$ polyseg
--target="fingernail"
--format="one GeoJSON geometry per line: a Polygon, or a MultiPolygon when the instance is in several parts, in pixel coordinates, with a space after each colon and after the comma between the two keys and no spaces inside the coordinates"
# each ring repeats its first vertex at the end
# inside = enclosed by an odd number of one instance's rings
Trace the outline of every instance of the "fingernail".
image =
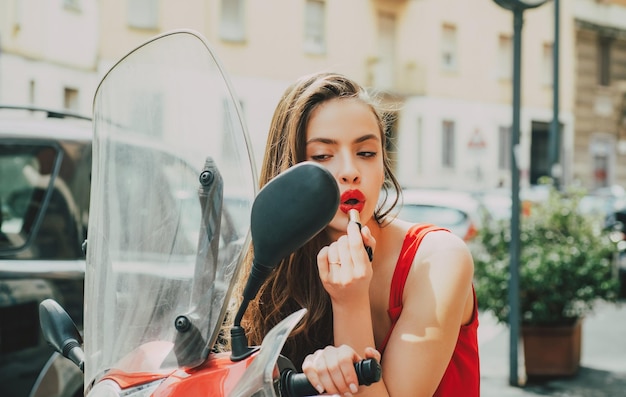
{"type": "Polygon", "coordinates": [[[351,392],[356,394],[358,391],[358,386],[354,384],[350,384],[349,387],[351,391],[351,392]]]}
{"type": "Polygon", "coordinates": [[[345,394],[344,392],[344,397],[352,397],[352,394],[348,392],[346,392],[345,394]]]}
{"type": "Polygon", "coordinates": [[[324,392],[324,388],[321,385],[317,384],[319,385],[315,386],[316,390],[321,394],[324,392]]]}
{"type": "Polygon", "coordinates": [[[373,252],[371,247],[367,246],[365,246],[366,251],[368,255],[369,261],[372,262],[373,258],[373,252]]]}

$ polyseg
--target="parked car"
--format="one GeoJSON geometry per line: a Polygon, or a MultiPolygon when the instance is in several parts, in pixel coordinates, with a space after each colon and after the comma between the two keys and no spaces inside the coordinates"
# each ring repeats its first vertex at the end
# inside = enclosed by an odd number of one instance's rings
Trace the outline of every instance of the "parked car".
{"type": "Polygon", "coordinates": [[[609,226],[617,222],[626,223],[626,192],[623,187],[616,185],[597,189],[591,191],[582,198],[580,202],[580,210],[584,213],[593,214],[604,217],[609,226]]]}
{"type": "MultiPolygon", "coordinates": [[[[85,261],[82,245],[86,238],[90,188],[92,128],[89,118],[49,110],[0,106],[0,395],[16,397],[29,396],[40,375],[54,360],[55,354],[41,336],[38,311],[39,302],[47,298],[53,298],[61,302],[81,329],[83,316],[83,288],[85,261]]],[[[82,373],[69,367],[66,372],[57,374],[55,380],[61,389],[63,396],[82,396],[82,373]]],[[[49,390],[40,390],[32,395],[58,395],[49,390]]]]}
{"type": "Polygon", "coordinates": [[[626,299],[626,189],[618,185],[613,185],[593,190],[581,199],[580,206],[580,210],[585,213],[597,215],[599,218],[604,220],[605,227],[613,230],[613,239],[618,242],[619,252],[617,259],[617,268],[620,285],[620,299],[626,299]]]}
{"type": "Polygon", "coordinates": [[[472,192],[472,196],[480,203],[481,211],[481,220],[491,220],[498,221],[502,220],[506,221],[511,219],[511,214],[512,202],[510,189],[500,188],[495,189],[472,192]]]}
{"type": "Polygon", "coordinates": [[[481,222],[481,204],[469,192],[448,190],[412,188],[403,190],[398,214],[398,218],[411,222],[430,223],[447,228],[453,233],[467,241],[471,240],[475,235],[481,222]]]}
{"type": "MultiPolygon", "coordinates": [[[[48,298],[57,300],[75,322],[79,330],[83,329],[85,258],[89,214],[92,161],[92,124],[89,118],[41,109],[0,106],[0,392],[0,396],[23,397],[75,397],[83,395],[83,374],[73,363],[55,352],[42,338],[39,321],[39,303],[48,298]]],[[[158,206],[180,207],[181,218],[177,225],[181,238],[177,241],[178,249],[196,250],[202,210],[197,191],[190,192],[187,188],[197,183],[201,172],[168,148],[159,148],[130,140],[118,144],[127,148],[117,151],[116,164],[127,162],[131,156],[142,155],[142,167],[130,168],[123,183],[123,195],[144,197],[147,191],[144,187],[147,172],[165,191],[159,197],[158,206]]],[[[221,230],[221,237],[242,236],[248,232],[249,221],[241,217],[251,205],[249,193],[224,196],[221,230]]],[[[155,229],[172,220],[146,218],[145,222],[131,223],[124,232],[138,237],[142,225],[154,223],[155,229]]],[[[133,218],[149,217],[148,213],[138,213],[133,218]]],[[[170,249],[158,246],[155,250],[170,249]]]]}

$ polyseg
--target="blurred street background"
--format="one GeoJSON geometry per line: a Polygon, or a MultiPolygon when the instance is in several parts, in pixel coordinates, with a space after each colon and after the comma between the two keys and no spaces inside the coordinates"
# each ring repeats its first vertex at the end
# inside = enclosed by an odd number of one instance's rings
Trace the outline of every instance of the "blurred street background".
{"type": "MultiPolygon", "coordinates": [[[[548,193],[539,180],[548,175],[560,186],[580,186],[587,192],[579,207],[583,213],[598,215],[613,227],[626,221],[626,0],[518,1],[536,7],[523,12],[520,63],[519,144],[513,137],[514,56],[515,42],[513,13],[504,6],[517,0],[0,0],[0,105],[55,109],[90,118],[94,93],[101,79],[115,63],[139,45],[156,36],[177,29],[192,29],[207,39],[231,81],[242,110],[257,164],[262,160],[268,125],[281,94],[297,77],[322,70],[341,72],[363,84],[382,101],[393,121],[387,132],[392,165],[405,191],[400,217],[416,222],[434,222],[446,227],[470,243],[487,215],[490,219],[511,219],[512,159],[518,168],[521,204],[545,201],[548,193]]],[[[584,322],[581,368],[575,377],[551,379],[517,388],[509,385],[509,326],[497,323],[488,311],[481,311],[480,340],[483,396],[620,396],[626,389],[626,287],[622,287],[620,302],[601,304],[584,322]]],[[[2,342],[2,326],[13,313],[0,306],[0,354],[12,350],[2,342]]],[[[619,256],[615,271],[626,286],[626,255],[619,256]]],[[[8,371],[0,379],[11,379],[8,371]]],[[[0,254],[0,271],[5,259],[0,254]]]]}
{"type": "MultiPolygon", "coordinates": [[[[616,304],[603,304],[598,307],[596,312],[586,318],[583,325],[582,338],[581,367],[574,376],[556,377],[530,381],[521,387],[509,385],[509,367],[508,354],[509,348],[508,327],[496,324],[491,316],[487,313],[482,314],[479,330],[479,345],[481,361],[481,397],[523,397],[538,396],[585,397],[612,397],[623,396],[626,389],[626,346],[623,336],[626,332],[626,306],[623,302],[616,304]]],[[[523,357],[521,357],[519,368],[523,369],[523,357]]],[[[520,378],[525,377],[521,371],[520,378]]]]}

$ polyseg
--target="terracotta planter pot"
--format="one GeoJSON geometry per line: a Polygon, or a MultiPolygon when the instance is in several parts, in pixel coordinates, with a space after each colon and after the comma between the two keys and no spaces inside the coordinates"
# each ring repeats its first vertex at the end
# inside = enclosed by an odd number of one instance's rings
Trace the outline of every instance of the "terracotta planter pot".
{"type": "Polygon", "coordinates": [[[582,319],[578,319],[574,324],[563,326],[522,326],[522,335],[526,374],[529,377],[571,376],[576,374],[580,366],[581,344],[582,319]]]}

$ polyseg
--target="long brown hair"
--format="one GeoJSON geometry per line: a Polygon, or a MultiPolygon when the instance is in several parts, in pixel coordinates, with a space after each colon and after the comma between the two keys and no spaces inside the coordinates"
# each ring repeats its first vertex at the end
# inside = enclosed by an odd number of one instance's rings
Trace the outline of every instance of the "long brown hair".
{"type": "MultiPolygon", "coordinates": [[[[261,287],[256,298],[250,302],[241,324],[247,332],[248,340],[251,345],[259,345],[269,330],[288,315],[304,307],[308,309],[306,316],[292,333],[282,351],[299,369],[305,356],[320,348],[333,344],[332,311],[330,299],[319,278],[316,257],[322,247],[331,243],[325,232],[321,233],[281,262],[261,287]]],[[[380,224],[397,203],[401,188],[391,170],[385,147],[386,143],[385,129],[386,120],[384,114],[375,107],[365,89],[343,75],[332,73],[318,73],[301,78],[286,90],[278,104],[270,126],[260,177],[260,188],[281,172],[298,163],[306,160],[306,128],[311,114],[315,108],[326,101],[336,98],[358,98],[371,107],[379,122],[383,149],[383,160],[385,175],[384,196],[374,215],[376,220],[380,224]],[[390,189],[395,191],[391,205],[387,204],[390,189]]],[[[241,291],[250,269],[252,257],[250,250],[236,290],[241,291]]]]}

